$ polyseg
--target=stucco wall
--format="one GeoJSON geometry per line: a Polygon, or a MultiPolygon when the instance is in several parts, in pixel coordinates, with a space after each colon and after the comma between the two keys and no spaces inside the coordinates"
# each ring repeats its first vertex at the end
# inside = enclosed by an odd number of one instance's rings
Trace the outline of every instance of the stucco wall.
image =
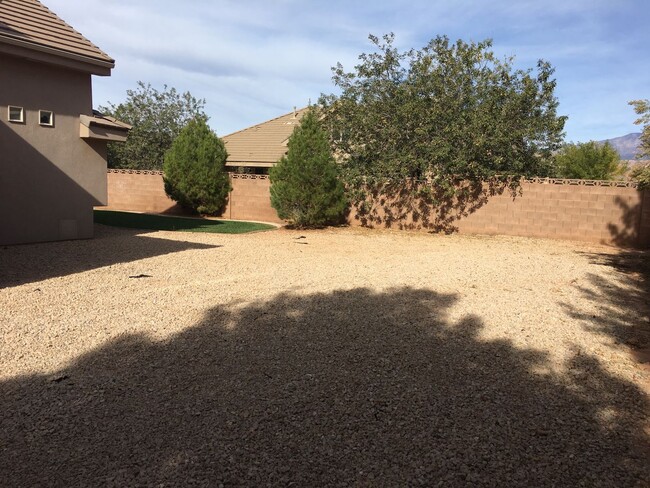
{"type": "MultiPolygon", "coordinates": [[[[514,198],[507,193],[491,197],[486,204],[468,216],[453,223],[462,234],[496,234],[556,238],[646,248],[650,247],[650,191],[640,192],[631,185],[619,182],[580,182],[573,180],[541,180],[523,183],[522,194],[514,198]]],[[[174,203],[164,193],[161,173],[142,174],[120,170],[109,170],[109,209],[148,212],[178,211],[174,203]]],[[[244,220],[281,221],[270,205],[269,178],[261,175],[235,175],[232,181],[233,189],[223,217],[244,220]]],[[[390,226],[394,228],[416,228],[421,225],[409,215],[400,221],[393,221],[390,226]]],[[[355,227],[362,224],[355,209],[351,209],[348,222],[355,227]]],[[[374,208],[382,215],[382,205],[390,206],[390,202],[379,196],[374,203],[374,208]]],[[[374,226],[382,228],[389,226],[385,220],[380,219],[374,226]]]]}
{"type": "Polygon", "coordinates": [[[0,53],[0,244],[9,244],[93,237],[93,206],[106,203],[106,143],[99,141],[87,142],[79,137],[79,114],[92,115],[91,75],[85,73],[20,59],[0,53]],[[25,111],[25,123],[8,122],[8,105],[23,107],[25,111]],[[54,127],[39,126],[38,110],[54,111],[54,127]]]}

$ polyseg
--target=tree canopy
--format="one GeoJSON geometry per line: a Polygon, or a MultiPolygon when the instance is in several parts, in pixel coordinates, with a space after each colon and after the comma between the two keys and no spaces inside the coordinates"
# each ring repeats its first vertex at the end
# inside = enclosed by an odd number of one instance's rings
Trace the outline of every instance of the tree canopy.
{"type": "Polygon", "coordinates": [[[165,154],[181,131],[190,120],[199,118],[207,121],[208,117],[204,112],[205,100],[193,97],[189,92],[180,93],[164,84],[162,92],[149,85],[139,81],[135,90],[127,90],[127,98],[125,102],[116,105],[109,102],[108,107],[99,107],[102,113],[112,116],[133,126],[126,143],[108,143],[108,165],[112,168],[147,169],[162,169],[165,154]]]}
{"type": "Polygon", "coordinates": [[[626,165],[622,164],[619,153],[608,143],[601,144],[591,141],[586,143],[566,144],[556,155],[556,176],[562,178],[601,180],[607,180],[616,179],[622,176],[626,170],[626,165]]]}
{"type": "Polygon", "coordinates": [[[628,103],[635,109],[636,114],[640,116],[634,123],[638,125],[642,125],[642,133],[640,139],[640,145],[637,157],[642,159],[645,158],[650,158],[650,100],[646,99],[644,100],[634,100],[628,103]]]}
{"type": "Polygon", "coordinates": [[[637,189],[643,190],[650,189],[650,164],[636,166],[630,171],[630,175],[631,179],[637,182],[637,189]]]}
{"type": "Polygon", "coordinates": [[[202,214],[215,214],[225,205],[230,187],[229,179],[225,169],[227,154],[224,143],[208,126],[204,118],[199,117],[188,122],[175,140],[165,156],[164,165],[164,183],[166,193],[174,200],[183,206],[202,214]]]}
{"type": "Polygon", "coordinates": [[[278,213],[279,217],[290,221],[295,226],[301,228],[322,226],[338,219],[346,208],[343,185],[338,179],[338,168],[331,151],[327,134],[322,128],[314,110],[310,109],[302,118],[300,125],[296,127],[288,142],[288,153],[270,170],[271,190],[271,203],[278,213]]]}
{"type": "Polygon", "coordinates": [[[539,60],[536,71],[513,69],[513,57],[499,60],[491,49],[492,41],[451,43],[447,37],[437,37],[422,48],[400,51],[394,45],[394,34],[380,38],[370,35],[376,51],[359,56],[360,62],[350,73],[339,63],[333,70],[333,82],[340,90],[340,94],[323,95],[319,101],[335,152],[340,156],[348,182],[358,178],[429,178],[443,185],[459,179],[484,180],[498,175],[545,176],[550,171],[553,151],[561,145],[566,117],[557,115],[558,102],[554,95],[556,83],[552,77],[554,70],[549,63],[539,60]]]}

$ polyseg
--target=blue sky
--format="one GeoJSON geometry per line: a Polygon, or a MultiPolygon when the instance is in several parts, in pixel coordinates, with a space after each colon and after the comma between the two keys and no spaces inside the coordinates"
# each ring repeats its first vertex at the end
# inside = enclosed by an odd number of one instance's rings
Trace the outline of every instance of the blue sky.
{"type": "Polygon", "coordinates": [[[635,115],[627,101],[650,96],[650,3],[646,0],[447,0],[376,1],[332,0],[189,0],[184,2],[165,0],[42,0],[50,8],[117,61],[112,77],[94,77],[94,106],[124,101],[128,88],[134,88],[139,79],[161,89],[164,84],[205,99],[211,127],[221,136],[288,112],[318,99],[320,94],[334,92],[330,68],[340,61],[350,71],[356,63],[359,54],[372,50],[367,35],[395,32],[398,48],[420,48],[436,35],[447,35],[453,40],[478,41],[492,37],[494,50],[499,56],[515,55],[517,68],[534,67],[539,58],[547,60],[556,68],[559,113],[570,117],[565,127],[567,141],[601,140],[640,131],[633,123],[635,115]]]}

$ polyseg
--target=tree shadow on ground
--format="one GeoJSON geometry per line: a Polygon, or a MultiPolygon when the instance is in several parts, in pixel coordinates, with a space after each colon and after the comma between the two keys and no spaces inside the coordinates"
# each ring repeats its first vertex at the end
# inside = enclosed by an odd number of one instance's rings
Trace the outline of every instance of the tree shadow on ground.
{"type": "Polygon", "coordinates": [[[588,285],[576,287],[586,299],[598,307],[598,314],[594,315],[592,311],[579,308],[573,303],[562,304],[568,315],[585,323],[588,329],[607,336],[617,343],[625,344],[638,351],[643,351],[650,348],[650,266],[649,251],[622,251],[615,253],[579,252],[593,264],[612,268],[619,272],[617,276],[605,277],[592,273],[586,276],[588,285]]]}
{"type": "Polygon", "coordinates": [[[401,288],[379,293],[362,288],[307,296],[285,294],[240,308],[214,307],[197,326],[161,343],[139,334],[125,336],[85,355],[54,375],[33,374],[0,382],[1,433],[0,468],[5,486],[304,486],[536,486],[644,486],[648,480],[647,437],[643,430],[649,402],[635,385],[607,374],[593,357],[576,354],[562,374],[548,370],[548,357],[541,351],[515,349],[508,340],[481,340],[482,320],[472,315],[452,324],[447,316],[458,297],[421,289],[401,288]]]}
{"type": "Polygon", "coordinates": [[[219,246],[150,237],[142,235],[150,231],[111,228],[101,225],[95,225],[95,238],[87,240],[63,241],[0,247],[0,289],[72,274],[115,264],[135,261],[152,257],[194,249],[211,249],[219,246]]]}
{"type": "Polygon", "coordinates": [[[357,220],[365,227],[375,227],[396,228],[402,230],[412,230],[427,229],[433,232],[441,232],[451,234],[458,231],[457,223],[486,204],[490,198],[509,191],[513,198],[520,194],[522,188],[513,186],[512,182],[494,179],[487,181],[456,181],[453,193],[432,183],[415,180],[408,180],[397,182],[390,181],[376,185],[369,185],[351,192],[352,203],[348,218],[357,220]]]}

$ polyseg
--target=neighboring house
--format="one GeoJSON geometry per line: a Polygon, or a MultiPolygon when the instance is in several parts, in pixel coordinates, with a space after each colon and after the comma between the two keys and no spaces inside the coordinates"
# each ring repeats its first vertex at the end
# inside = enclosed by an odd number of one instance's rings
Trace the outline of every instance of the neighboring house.
{"type": "Polygon", "coordinates": [[[287,142],[294,129],[299,123],[308,108],[303,108],[259,124],[222,137],[228,153],[226,165],[228,171],[240,173],[268,174],[268,169],[273,166],[287,153],[287,142]]]}
{"type": "Polygon", "coordinates": [[[0,0],[0,245],[93,237],[93,206],[107,204],[106,141],[125,141],[130,126],[93,112],[91,75],[109,76],[115,61],[36,0],[0,0]]]}

